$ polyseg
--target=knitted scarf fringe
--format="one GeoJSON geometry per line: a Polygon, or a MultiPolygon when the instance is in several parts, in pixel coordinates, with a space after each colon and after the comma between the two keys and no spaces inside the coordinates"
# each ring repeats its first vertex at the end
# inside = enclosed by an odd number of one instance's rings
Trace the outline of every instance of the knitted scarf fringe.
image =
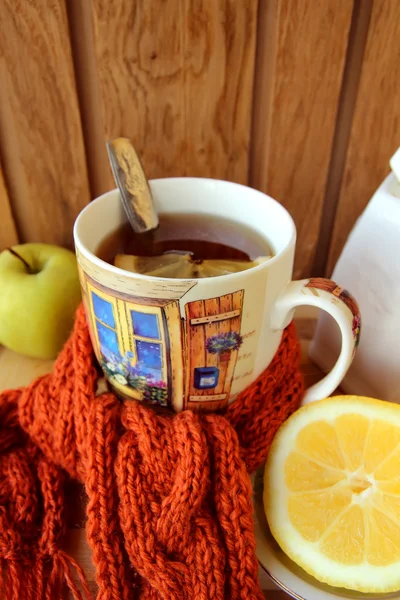
{"type": "Polygon", "coordinates": [[[56,362],[53,373],[40,377],[26,388],[6,391],[0,394],[0,597],[9,600],[59,600],[67,587],[75,600],[87,600],[93,597],[82,568],[63,549],[66,532],[65,479],[72,478],[83,482],[88,496],[86,533],[95,566],[98,600],[243,600],[264,598],[259,586],[253,527],[252,491],[249,474],[262,465],[276,430],[298,406],[303,392],[303,381],[299,369],[299,348],[293,324],[285,330],[279,350],[267,370],[222,414],[200,414],[188,411],[172,416],[158,413],[134,401],[121,402],[111,393],[96,394],[100,373],[93,353],[83,310],[81,306],[76,315],[74,330],[56,362]]]}

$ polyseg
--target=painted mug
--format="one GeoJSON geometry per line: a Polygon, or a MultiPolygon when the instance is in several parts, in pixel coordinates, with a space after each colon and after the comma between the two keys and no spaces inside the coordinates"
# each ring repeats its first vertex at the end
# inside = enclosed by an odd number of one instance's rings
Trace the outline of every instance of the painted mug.
{"type": "Polygon", "coordinates": [[[294,223],[288,212],[277,202],[263,193],[242,185],[225,181],[199,178],[168,178],[149,181],[158,213],[207,214],[230,219],[246,225],[264,237],[273,250],[274,256],[265,262],[244,271],[221,276],[197,279],[166,279],[128,272],[104,262],[95,255],[101,241],[126,221],[118,190],[109,191],[86,206],[75,221],[74,234],[84,304],[94,350],[107,379],[118,395],[180,411],[186,409],[217,410],[234,401],[237,395],[257,378],[270,363],[281,341],[283,330],[292,320],[295,309],[302,305],[312,305],[324,310],[336,320],[342,335],[341,353],[331,372],[305,392],[304,403],[328,396],[339,385],[352,361],[359,334],[360,318],[357,304],[351,296],[330,280],[316,278],[291,282],[295,249],[296,231],[294,223]]]}

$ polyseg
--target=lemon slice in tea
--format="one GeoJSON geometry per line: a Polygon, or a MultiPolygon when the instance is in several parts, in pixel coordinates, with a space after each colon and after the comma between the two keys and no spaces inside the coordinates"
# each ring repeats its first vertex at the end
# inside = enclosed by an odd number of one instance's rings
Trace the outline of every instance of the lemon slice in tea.
{"type": "Polygon", "coordinates": [[[190,253],[171,252],[158,256],[146,257],[120,254],[115,257],[114,265],[119,268],[132,272],[158,277],[175,278],[202,278],[219,276],[246,270],[259,264],[271,257],[260,257],[253,261],[234,260],[222,259],[198,260],[194,259],[190,253]]]}
{"type": "Polygon", "coordinates": [[[358,396],[341,396],[315,402],[297,411],[282,425],[272,444],[266,466],[264,484],[264,507],[271,532],[285,553],[307,572],[318,580],[334,586],[374,594],[400,590],[400,405],[358,396]]]}

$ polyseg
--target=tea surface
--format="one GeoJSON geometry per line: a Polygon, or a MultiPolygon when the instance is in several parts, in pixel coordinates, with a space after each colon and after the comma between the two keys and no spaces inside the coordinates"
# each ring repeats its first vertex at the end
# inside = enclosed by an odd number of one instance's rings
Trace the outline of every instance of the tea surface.
{"type": "Polygon", "coordinates": [[[173,214],[161,213],[159,217],[159,226],[157,230],[144,234],[135,234],[128,222],[121,226],[102,240],[96,252],[97,256],[108,263],[113,264],[117,255],[132,255],[140,257],[153,257],[173,253],[190,254],[193,261],[214,260],[219,259],[245,261],[250,261],[262,256],[274,256],[271,248],[266,239],[252,229],[242,224],[223,218],[201,214],[173,214]]]}

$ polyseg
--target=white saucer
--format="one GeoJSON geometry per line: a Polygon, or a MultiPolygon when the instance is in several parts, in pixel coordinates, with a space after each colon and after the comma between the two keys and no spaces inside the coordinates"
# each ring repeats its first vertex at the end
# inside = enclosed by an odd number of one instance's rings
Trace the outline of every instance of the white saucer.
{"type": "Polygon", "coordinates": [[[353,600],[357,599],[362,600],[374,599],[379,600],[400,600],[400,591],[388,594],[365,594],[340,588],[334,588],[321,583],[309,575],[289,559],[283,552],[273,538],[269,530],[264,511],[262,499],[263,469],[256,474],[254,481],[255,536],[256,540],[256,552],[260,565],[275,584],[293,598],[297,600],[338,600],[348,599],[353,600]]]}

